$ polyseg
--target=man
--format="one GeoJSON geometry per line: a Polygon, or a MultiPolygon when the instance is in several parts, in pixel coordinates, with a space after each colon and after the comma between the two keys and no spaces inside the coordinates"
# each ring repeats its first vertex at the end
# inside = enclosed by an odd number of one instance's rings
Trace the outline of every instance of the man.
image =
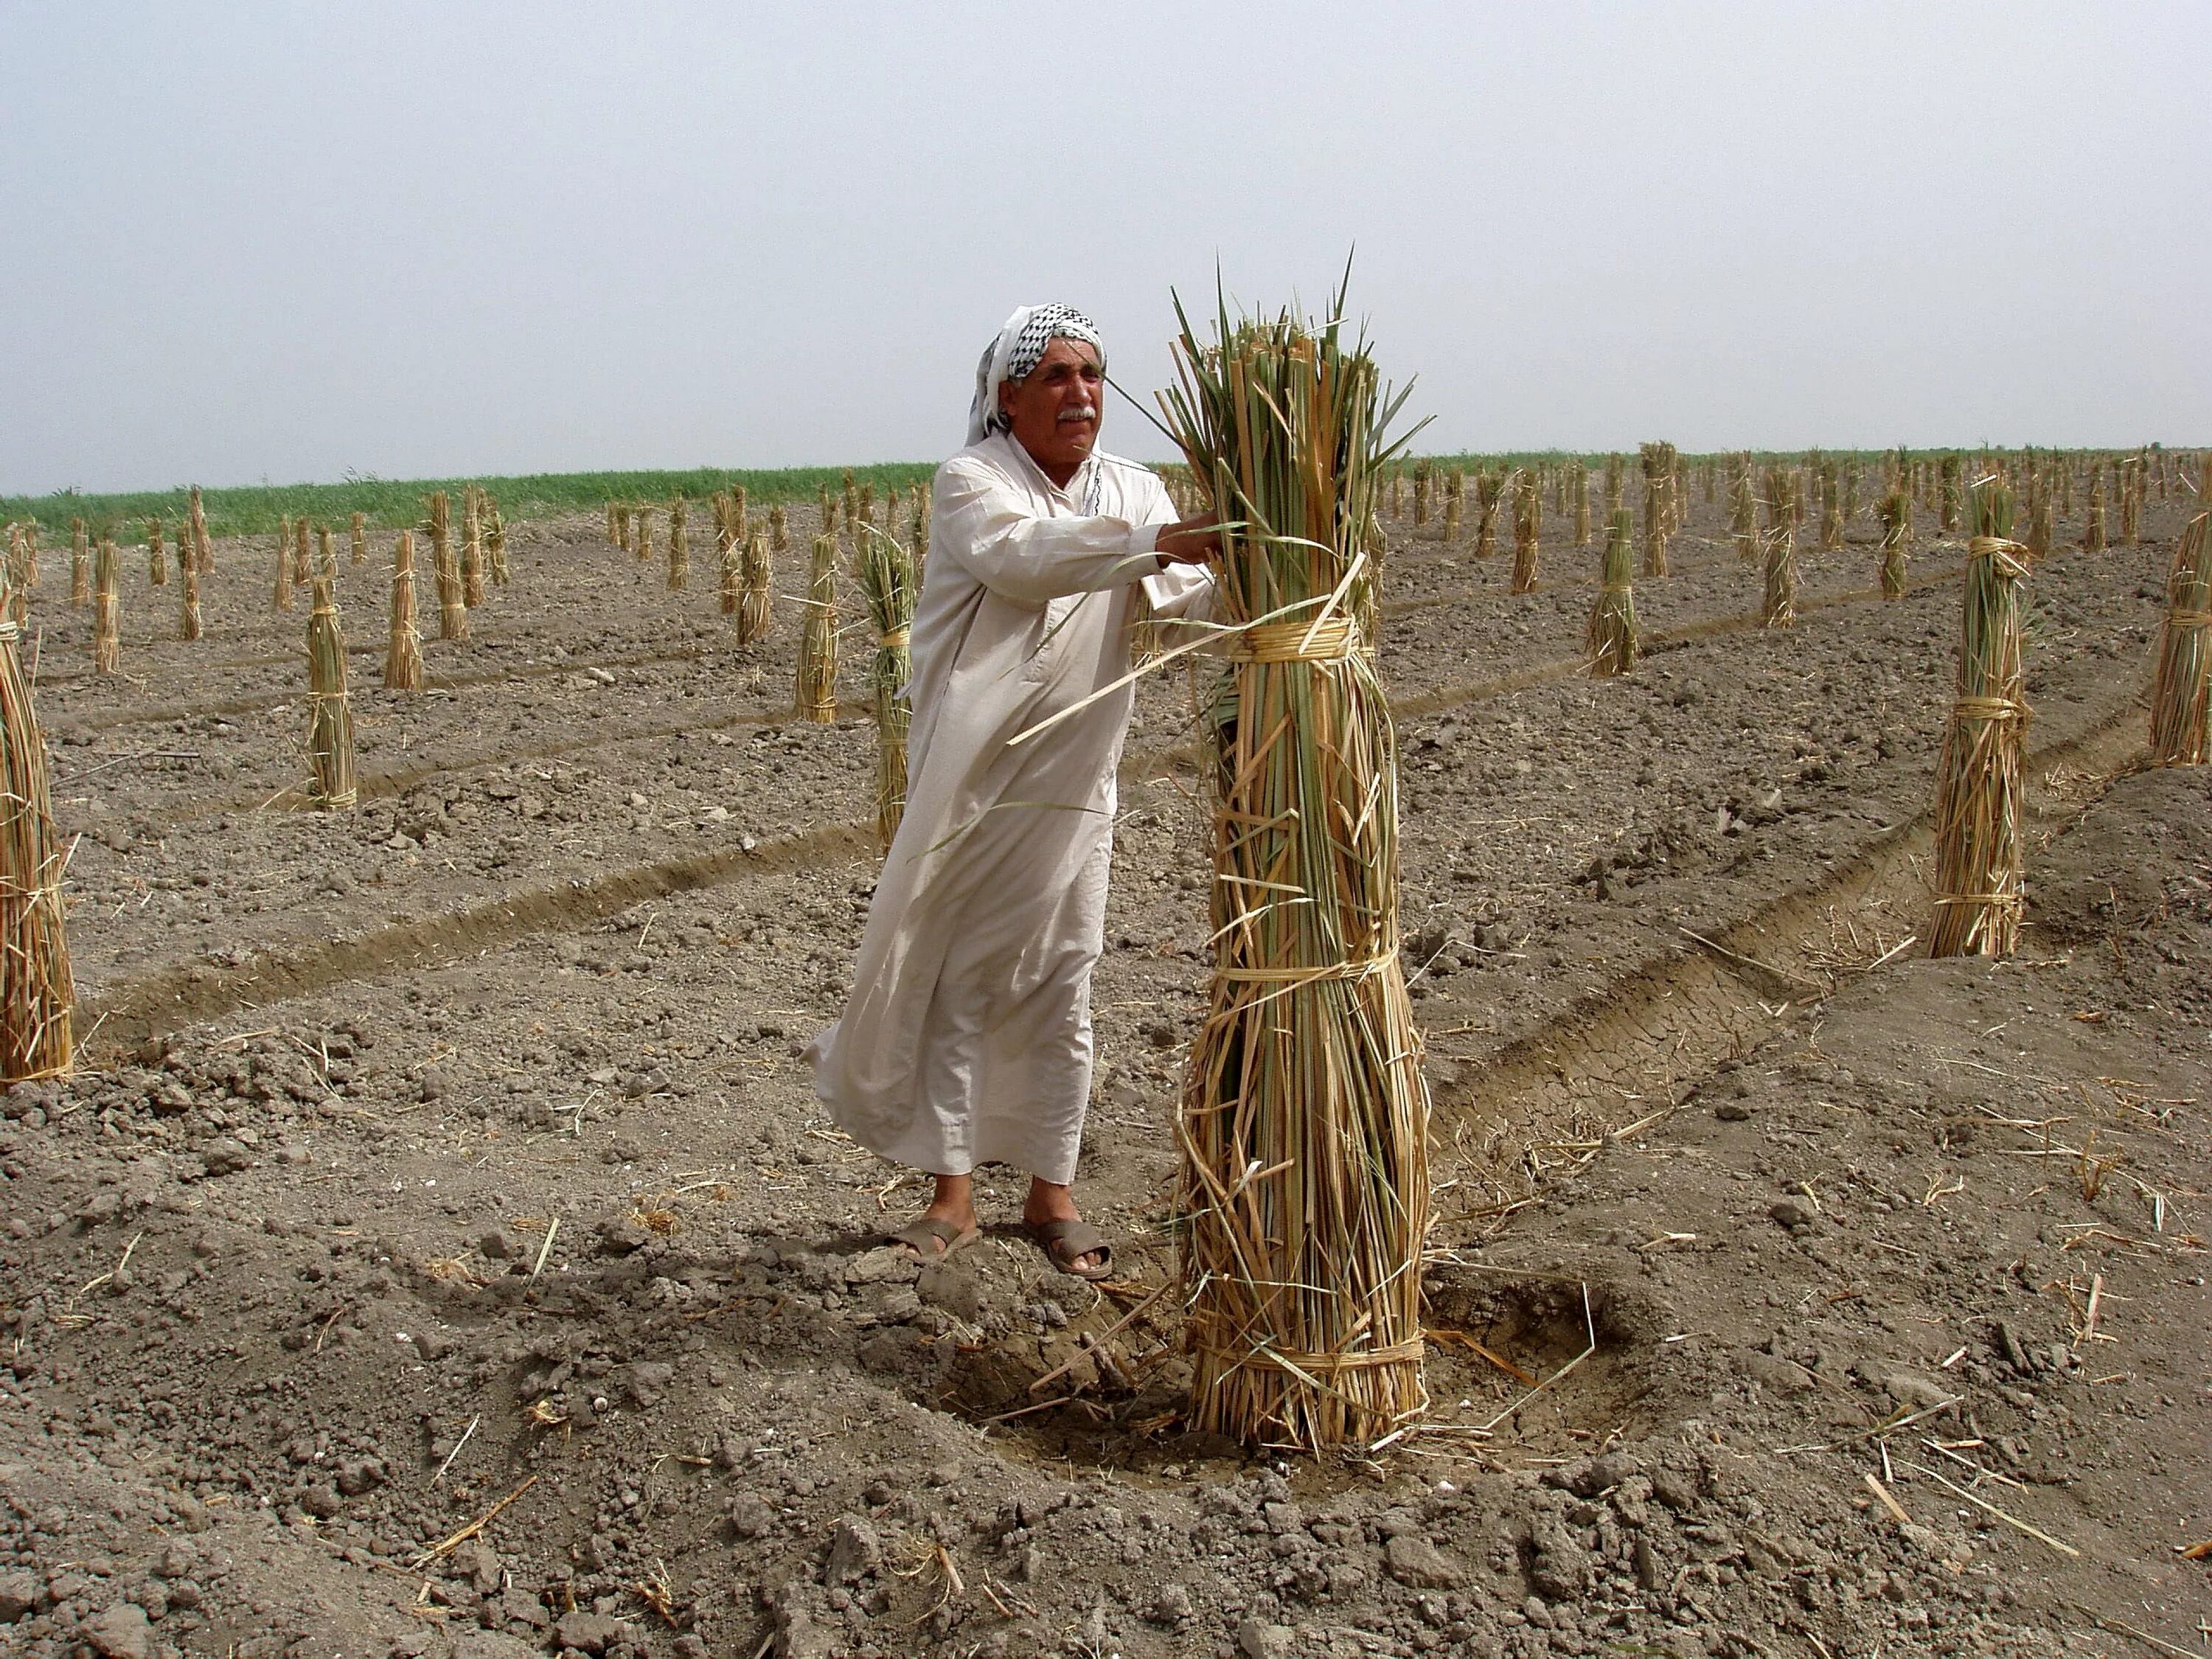
{"type": "Polygon", "coordinates": [[[918,1221],[890,1237],[931,1261],[978,1237],[970,1173],[979,1163],[1011,1163],[1033,1176],[1022,1218],[1030,1234],[1060,1270],[1094,1280],[1109,1275],[1111,1248],[1079,1213],[1072,1194],[1093,1060],[1089,987],[1102,942],[1118,765],[1130,712],[1128,624],[1146,615],[1200,620],[1212,588],[1199,566],[1218,545],[1211,518],[1179,522],[1163,484],[1146,468],[1096,450],[1104,386],[1103,346],[1094,324],[1066,307],[1018,309],[981,361],[965,447],[937,472],[927,566],[913,626],[908,794],[903,818],[877,884],[845,1012],[811,1048],[817,1094],[834,1120],[866,1146],[936,1176],[935,1197],[918,1221]],[[1013,743],[1039,722],[1064,714],[1048,732],[1013,743]]]}

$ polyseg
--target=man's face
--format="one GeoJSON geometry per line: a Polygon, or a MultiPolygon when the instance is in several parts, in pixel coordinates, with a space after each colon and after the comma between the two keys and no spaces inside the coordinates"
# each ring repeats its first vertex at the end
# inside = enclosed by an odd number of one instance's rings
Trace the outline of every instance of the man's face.
{"type": "Polygon", "coordinates": [[[1088,458],[1096,442],[1103,406],[1103,375],[1096,349],[1086,342],[1056,337],[1048,343],[1041,361],[1022,381],[1005,383],[1000,389],[1001,406],[1009,417],[1013,435],[1042,467],[1073,468],[1088,458]]]}

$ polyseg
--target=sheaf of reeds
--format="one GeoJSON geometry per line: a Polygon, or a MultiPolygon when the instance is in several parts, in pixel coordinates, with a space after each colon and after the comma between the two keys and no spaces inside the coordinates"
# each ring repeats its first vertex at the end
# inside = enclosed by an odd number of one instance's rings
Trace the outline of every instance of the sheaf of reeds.
{"type": "Polygon", "coordinates": [[[423,667],[421,653],[414,579],[416,544],[413,531],[401,531],[394,551],[390,605],[390,629],[383,683],[388,690],[420,691],[423,684],[423,667]]]}
{"type": "Polygon", "coordinates": [[[1902,599],[1906,592],[1907,547],[1911,526],[1911,501],[1902,488],[1891,489],[1881,500],[1878,509],[1882,527],[1879,586],[1882,597],[1888,599],[1902,599]]]}
{"type": "Polygon", "coordinates": [[[200,568],[191,549],[181,533],[176,552],[181,589],[179,637],[185,642],[203,638],[204,628],[200,600],[200,568]]]}
{"type": "Polygon", "coordinates": [[[428,529],[431,542],[434,578],[440,607],[440,637],[447,641],[466,641],[470,636],[470,624],[463,579],[451,534],[450,506],[447,491],[434,491],[428,498],[428,529]]]}
{"type": "Polygon", "coordinates": [[[496,498],[487,492],[481,492],[483,526],[489,576],[493,585],[502,587],[511,585],[511,571],[503,517],[496,498]]]}
{"type": "Polygon", "coordinates": [[[689,560],[688,542],[688,502],[681,494],[672,496],[668,505],[668,548],[666,584],[669,592],[684,591],[688,580],[689,560]]]}
{"type": "Polygon", "coordinates": [[[635,504],[631,510],[632,547],[635,563],[641,565],[649,563],[653,556],[652,515],[653,509],[641,504],[635,504]]]}
{"type": "Polygon", "coordinates": [[[1644,483],[1643,508],[1644,522],[1643,573],[1646,577],[1664,577],[1668,574],[1670,514],[1668,495],[1672,486],[1671,446],[1653,442],[1640,446],[1639,459],[1644,483]]]}
{"type": "Polygon", "coordinates": [[[368,556],[366,514],[356,509],[351,513],[349,521],[350,566],[357,568],[366,562],[368,556]]]}
{"type": "Polygon", "coordinates": [[[315,574],[335,580],[337,574],[337,558],[332,534],[328,526],[319,524],[314,528],[316,541],[316,556],[315,574]]]}
{"type": "MultiPolygon", "coordinates": [[[[2169,609],[2163,623],[2151,694],[2151,758],[2160,765],[2203,764],[2208,757],[2208,699],[2212,697],[2212,512],[2200,512],[2189,521],[2178,544],[2167,582],[2169,609]]],[[[2212,464],[2207,464],[2205,483],[2212,491],[2212,464]]]]}
{"type": "Polygon", "coordinates": [[[1255,1443],[1364,1446],[1407,1425],[1425,1411],[1419,1268],[1429,1215],[1426,1096],[1399,951],[1396,755],[1394,726],[1375,669],[1373,552],[1376,492],[1393,448],[1385,433],[1403,400],[1385,392],[1368,350],[1334,323],[1231,319],[1224,304],[1212,343],[1201,343],[1183,319],[1176,385],[1161,397],[1167,425],[1210,507],[1228,522],[1215,566],[1218,620],[1234,629],[1231,661],[1206,719],[1216,743],[1212,985],[1189,1062],[1179,1121],[1185,1339],[1194,1359],[1189,1425],[1255,1443]]]}
{"type": "Polygon", "coordinates": [[[860,583],[876,641],[869,681],[878,737],[878,763],[875,793],[878,846],[887,851],[902,816],[907,790],[907,744],[911,708],[903,693],[911,674],[910,632],[915,602],[915,578],[909,553],[902,544],[882,529],[864,531],[861,545],[856,551],[860,583]]]}
{"type": "Polygon", "coordinates": [[[813,538],[805,621],[797,667],[795,709],[799,717],[816,724],[834,724],[837,713],[836,683],[838,663],[836,594],[837,538],[826,532],[813,538]]]}
{"type": "Polygon", "coordinates": [[[1588,547],[1591,541],[1591,507],[1589,472],[1586,464],[1578,458],[1573,464],[1573,476],[1570,489],[1573,507],[1576,544],[1578,549],[1588,547]]]}
{"type": "Polygon", "coordinates": [[[1796,494],[1797,482],[1793,470],[1771,467],[1765,475],[1769,521],[1763,538],[1764,582],[1761,614],[1762,626],[1771,629],[1795,625],[1796,494]]]}
{"type": "Polygon", "coordinates": [[[472,483],[464,487],[462,533],[459,549],[459,577],[462,605],[470,610],[482,607],[486,597],[481,498],[478,489],[472,483]]]}
{"type": "Polygon", "coordinates": [[[1758,558],[1760,552],[1757,528],[1757,493],[1748,457],[1743,457],[1731,488],[1730,525],[1732,544],[1738,557],[1747,562],[1758,558]]]}
{"type": "Polygon", "coordinates": [[[738,611],[737,644],[741,647],[757,644],[768,636],[772,621],[773,591],[771,586],[771,535],[767,530],[755,530],[746,538],[744,546],[741,597],[738,611]]]}
{"type": "Polygon", "coordinates": [[[1586,629],[1586,653],[1591,675],[1611,676],[1628,672],[1635,665],[1638,647],[1638,633],[1632,588],[1634,531],[1632,516],[1625,508],[1613,516],[1602,559],[1599,592],[1594,602],[1586,629]]]}
{"type": "Polygon", "coordinates": [[[311,800],[325,810],[345,810],[356,805],[355,748],[343,635],[334,597],[335,576],[319,576],[313,581],[307,640],[309,690],[309,726],[307,744],[311,800]]]}
{"type": "Polygon", "coordinates": [[[1498,521],[1509,476],[1502,468],[1496,470],[1485,469],[1478,471],[1475,479],[1477,532],[1474,556],[1485,560],[1496,555],[1498,521]]]}
{"type": "Polygon", "coordinates": [[[117,550],[112,538],[104,533],[99,538],[94,576],[93,666],[95,674],[110,675],[117,672],[119,661],[118,592],[119,574],[117,550]]]}
{"type": "Polygon", "coordinates": [[[738,611],[743,589],[741,535],[734,516],[732,499],[727,492],[718,492],[711,498],[710,507],[715,538],[719,608],[721,615],[734,616],[738,611]]]}
{"type": "Polygon", "coordinates": [[[1530,469],[1519,472],[1515,511],[1515,550],[1510,589],[1515,594],[1526,594],[1536,592],[1540,556],[1541,495],[1536,473],[1530,469]]]}
{"type": "Polygon", "coordinates": [[[303,515],[293,522],[293,553],[291,576],[295,586],[304,588],[309,586],[313,573],[310,552],[310,526],[308,520],[303,515]]]}
{"type": "Polygon", "coordinates": [[[2026,579],[2028,574],[2021,544],[2010,539],[2014,507],[2008,488],[1990,479],[1973,485],[1969,505],[1970,536],[1965,574],[1956,691],[1939,757],[1935,818],[1934,918],[1929,934],[1929,956],[2008,955],[2015,948],[2021,920],[2024,869],[2022,755],[2029,711],[2025,700],[2022,653],[2026,579]]]}
{"type": "Polygon", "coordinates": [[[788,551],[788,518],[785,504],[778,501],[770,504],[769,520],[772,554],[779,556],[788,551]]]}
{"type": "Polygon", "coordinates": [[[1820,502],[1820,546],[1823,551],[1839,551],[1843,546],[1844,520],[1842,496],[1842,483],[1838,464],[1831,459],[1823,463],[1818,475],[1820,502]]]}
{"type": "Polygon", "coordinates": [[[12,621],[0,621],[0,1080],[12,1082],[52,1077],[69,1071],[74,1057],[74,989],[68,949],[62,882],[67,860],[53,822],[46,745],[19,654],[19,626],[12,621]]]}
{"type": "Polygon", "coordinates": [[[145,520],[149,582],[155,586],[166,586],[168,580],[167,552],[162,521],[158,516],[149,516],[145,520]]]}
{"type": "Polygon", "coordinates": [[[89,602],[91,592],[90,574],[90,548],[86,521],[82,518],[74,518],[71,521],[70,603],[72,606],[82,606],[89,602]]]}
{"type": "Polygon", "coordinates": [[[292,607],[293,575],[291,550],[289,545],[289,523],[288,520],[280,532],[276,548],[272,592],[272,610],[288,612],[292,607]]]}
{"type": "Polygon", "coordinates": [[[2086,551],[2097,552],[2106,550],[2107,547],[2106,500],[2102,471],[2093,467],[2091,481],[2089,487],[2081,546],[2086,551]]]}

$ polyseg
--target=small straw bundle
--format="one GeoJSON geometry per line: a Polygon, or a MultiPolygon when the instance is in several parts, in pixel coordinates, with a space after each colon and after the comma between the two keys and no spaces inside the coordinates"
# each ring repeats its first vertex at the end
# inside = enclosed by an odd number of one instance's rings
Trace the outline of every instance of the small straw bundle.
{"type": "Polygon", "coordinates": [[[1946,533],[1954,533],[1960,528],[1961,507],[1961,459],[1958,454],[1945,454],[1940,460],[1939,530],[1946,533]]]}
{"type": "Polygon", "coordinates": [[[1570,489],[1572,501],[1577,548],[1585,548],[1590,544],[1592,526],[1589,483],[1588,467],[1578,457],[1573,463],[1573,477],[1570,489]]]}
{"type": "Polygon", "coordinates": [[[1161,395],[1170,432],[1225,527],[1216,568],[1218,619],[1236,630],[1231,667],[1208,717],[1217,744],[1213,908],[1215,964],[1206,1019],[1192,1048],[1180,1119],[1187,1344],[1194,1355],[1190,1426],[1249,1441],[1305,1446],[1373,1443],[1425,1410],[1419,1268],[1429,1217],[1426,1094],[1399,951],[1396,744],[1376,671],[1370,532],[1389,424],[1404,399],[1383,393],[1365,346],[1291,317],[1232,322],[1224,307],[1214,345],[1200,346],[1186,320],[1177,344],[1179,385],[1161,395]]]}
{"type": "Polygon", "coordinates": [[[2052,501],[2048,481],[2042,481],[2030,497],[2026,544],[2031,560],[2047,559],[2051,555],[2054,541],[2052,501]]]}
{"type": "Polygon", "coordinates": [[[2084,550],[2096,553],[2107,549],[2106,501],[2102,470],[2093,466],[2081,545],[2084,550]]]}
{"type": "Polygon", "coordinates": [[[1623,674],[1632,669],[1638,656],[1638,635],[1632,581],[1634,533],[1632,517],[1625,508],[1613,516],[1601,562],[1600,589],[1592,608],[1585,633],[1589,673],[1599,677],[1623,674]]]}
{"type": "Polygon", "coordinates": [[[304,515],[294,521],[293,532],[293,556],[291,573],[294,586],[306,588],[311,582],[313,572],[310,556],[310,526],[304,515]]]}
{"type": "Polygon", "coordinates": [[[1750,465],[1747,457],[1737,471],[1731,495],[1731,513],[1730,526],[1733,545],[1739,558],[1747,562],[1759,556],[1756,518],[1757,497],[1750,465]]]}
{"type": "Polygon", "coordinates": [[[158,516],[149,516],[145,520],[149,581],[153,586],[167,586],[168,578],[166,548],[162,521],[158,516]]]}
{"type": "Polygon", "coordinates": [[[483,529],[489,579],[493,585],[502,587],[509,586],[511,576],[503,518],[495,498],[480,489],[483,529]]]}
{"type": "Polygon", "coordinates": [[[1825,460],[1818,471],[1820,500],[1820,549],[1825,551],[1840,551],[1844,544],[1844,516],[1838,465],[1832,460],[1825,460]]]}
{"type": "Polygon", "coordinates": [[[482,509],[479,491],[472,483],[463,487],[463,526],[459,567],[462,605],[471,609],[480,608],[485,602],[486,592],[482,533],[482,509]]]}
{"type": "Polygon", "coordinates": [[[357,568],[366,562],[368,556],[366,514],[356,509],[350,514],[349,525],[350,549],[350,566],[357,568]]]}
{"type": "Polygon", "coordinates": [[[390,632],[383,684],[388,690],[420,691],[423,685],[423,666],[420,651],[415,589],[415,538],[413,531],[401,531],[395,547],[390,605],[390,632]]]}
{"type": "Polygon", "coordinates": [[[317,543],[315,572],[317,575],[336,580],[337,568],[332,532],[325,526],[317,524],[314,532],[317,543]]]}
{"type": "Polygon", "coordinates": [[[630,507],[627,502],[611,501],[608,504],[608,538],[610,544],[624,552],[629,551],[631,538],[630,507]]]}
{"type": "Polygon", "coordinates": [[[632,544],[635,562],[641,565],[649,563],[652,558],[652,508],[638,503],[631,510],[632,544]]]}
{"type": "Polygon", "coordinates": [[[1477,528],[1474,557],[1485,559],[1493,556],[1497,548],[1497,522],[1508,479],[1508,474],[1502,468],[1496,471],[1479,471],[1475,477],[1477,528]]]}
{"type": "Polygon", "coordinates": [[[2022,830],[2024,730],[2028,720],[2022,659],[2025,550],[2009,538],[2014,508],[2009,489],[1999,481],[1986,480],[1973,486],[1956,693],[1939,759],[1936,811],[1935,917],[1929,937],[1930,957],[2009,955],[2016,946],[2022,902],[2024,854],[2022,830]]]}
{"type": "Polygon", "coordinates": [[[287,612],[291,609],[293,580],[289,538],[289,520],[286,520],[280,530],[276,551],[272,597],[272,609],[287,612]]]}
{"type": "Polygon", "coordinates": [[[710,500],[715,532],[720,611],[722,615],[738,614],[743,590],[742,554],[740,548],[740,533],[732,495],[718,491],[710,500]]]}
{"type": "Polygon", "coordinates": [[[308,752],[311,800],[325,810],[346,810],[356,805],[354,732],[349,696],[344,641],[333,595],[334,577],[319,575],[313,580],[307,638],[309,685],[308,752]]]}
{"type": "Polygon", "coordinates": [[[431,539],[434,575],[441,610],[441,638],[465,641],[471,636],[462,574],[457,565],[450,532],[449,503],[446,491],[434,491],[428,497],[428,532],[431,539]]]}
{"type": "Polygon", "coordinates": [[[738,611],[737,643],[741,647],[757,644],[766,638],[770,629],[772,603],[770,532],[756,530],[745,540],[742,575],[742,593],[738,611]]]}
{"type": "Polygon", "coordinates": [[[1463,471],[1455,469],[1448,476],[1444,487],[1444,507],[1442,539],[1447,545],[1457,543],[1461,537],[1464,507],[1465,476],[1463,471]]]}
{"type": "Polygon", "coordinates": [[[70,602],[73,607],[88,604],[90,597],[90,555],[86,521],[81,518],[73,518],[71,521],[71,580],[70,602]]]}
{"type": "Polygon", "coordinates": [[[1413,524],[1416,530],[1425,527],[1429,520],[1431,470],[1427,460],[1415,462],[1413,473],[1413,524]]]}
{"type": "Polygon", "coordinates": [[[780,556],[788,551],[788,519],[786,505],[781,502],[771,503],[769,520],[772,553],[780,556]]]}
{"type": "Polygon", "coordinates": [[[1604,470],[1605,498],[1604,509],[1606,521],[1609,524],[1613,516],[1624,504],[1624,459],[1619,453],[1609,453],[1605,459],[1604,470]]]}
{"type": "Polygon", "coordinates": [[[926,569],[929,548],[932,504],[929,487],[926,483],[916,487],[912,505],[909,530],[913,560],[918,585],[926,569]]]}
{"type": "Polygon", "coordinates": [[[823,533],[813,538],[806,616],[797,668],[796,712],[800,718],[817,724],[834,724],[837,714],[836,684],[837,665],[836,569],[837,539],[833,533],[823,533]]]}
{"type": "Polygon", "coordinates": [[[1889,490],[1879,502],[1878,510],[1882,527],[1879,580],[1881,593],[1885,599],[1901,599],[1906,592],[1906,551],[1911,525],[1910,496],[1901,487],[1889,490]]]}
{"type": "Polygon", "coordinates": [[[1537,587],[1540,531],[1541,496],[1537,474],[1532,470],[1525,470],[1517,474],[1518,483],[1515,508],[1515,552],[1510,590],[1516,594],[1534,593],[1537,587]]]}
{"type": "Polygon", "coordinates": [[[903,692],[911,676],[910,630],[915,600],[915,574],[908,550],[891,535],[872,526],[863,532],[863,545],[856,550],[860,583],[877,641],[869,678],[878,734],[878,763],[876,798],[878,837],[880,848],[887,852],[902,817],[907,791],[907,744],[911,708],[903,692]]]}
{"type": "Polygon", "coordinates": [[[36,566],[35,543],[31,533],[21,525],[11,524],[9,528],[9,539],[6,567],[6,615],[20,626],[27,622],[28,593],[35,581],[36,566]]]}
{"type": "Polygon", "coordinates": [[[59,845],[52,817],[46,750],[18,653],[19,629],[13,621],[0,621],[0,1082],[52,1078],[68,1070],[73,1060],[73,982],[68,951],[62,882],[67,858],[59,845]]]}
{"type": "Polygon", "coordinates": [[[200,575],[212,574],[212,550],[199,486],[191,485],[189,491],[189,518],[194,560],[200,575]]]}
{"type": "Polygon", "coordinates": [[[683,592],[687,586],[689,562],[688,541],[688,503],[680,492],[672,495],[667,508],[669,526],[666,587],[671,592],[683,592]]]}
{"type": "MultiPolygon", "coordinates": [[[[2159,765],[2203,764],[2208,761],[2208,699],[2212,697],[2212,513],[2200,513],[2189,521],[2178,544],[2168,580],[2169,611],[2163,624],[2151,695],[2151,759],[2159,765]]],[[[2212,488],[2212,464],[2208,464],[2206,484],[2212,488]]]]}
{"type": "Polygon", "coordinates": [[[1769,520],[1764,539],[1764,588],[1761,617],[1763,626],[1770,629],[1790,627],[1795,622],[1796,567],[1796,480],[1790,470],[1778,467],[1767,469],[1766,485],[1769,520]]]}
{"type": "Polygon", "coordinates": [[[203,623],[200,603],[200,569],[191,548],[180,533],[177,554],[181,587],[181,602],[179,637],[185,641],[198,641],[203,637],[203,623]]]}
{"type": "Polygon", "coordinates": [[[2130,458],[2122,465],[2120,492],[2120,542],[2123,546],[2135,546],[2140,544],[2141,514],[2144,497],[2144,464],[2140,458],[2130,458]]]}
{"type": "Polygon", "coordinates": [[[119,658],[118,604],[118,570],[117,550],[111,537],[103,533],[99,537],[94,579],[93,665],[95,674],[110,675],[118,672],[119,658]]]}
{"type": "Polygon", "coordinates": [[[1644,482],[1643,510],[1644,519],[1643,574],[1652,578],[1668,575],[1668,539],[1670,509],[1668,499],[1672,482],[1667,445],[1647,442],[1640,447],[1639,456],[1644,482]]]}

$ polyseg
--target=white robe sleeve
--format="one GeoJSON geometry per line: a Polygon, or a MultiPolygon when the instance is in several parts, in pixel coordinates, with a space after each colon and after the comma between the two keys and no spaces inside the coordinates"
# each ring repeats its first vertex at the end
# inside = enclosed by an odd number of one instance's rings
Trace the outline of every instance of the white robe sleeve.
{"type": "Polygon", "coordinates": [[[1153,550],[1158,526],[1113,516],[1055,518],[1033,515],[989,469],[954,461],[941,470],[936,489],[931,546],[944,550],[989,592],[1014,604],[1041,608],[1054,599],[1126,586],[1160,572],[1163,562],[1153,550]]]}

